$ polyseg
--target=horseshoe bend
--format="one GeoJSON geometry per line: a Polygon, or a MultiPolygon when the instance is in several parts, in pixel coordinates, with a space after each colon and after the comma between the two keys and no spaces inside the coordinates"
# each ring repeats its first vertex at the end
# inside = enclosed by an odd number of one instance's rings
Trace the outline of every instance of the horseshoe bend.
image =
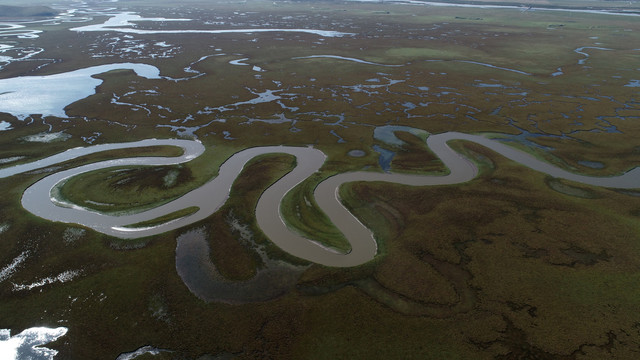
{"type": "Polygon", "coordinates": [[[271,146],[250,148],[234,154],[221,165],[219,175],[202,186],[170,202],[146,211],[122,216],[104,214],[61,201],[51,196],[52,189],[67,179],[87,172],[117,166],[154,166],[183,163],[203,154],[202,144],[196,141],[151,139],[133,143],[99,145],[94,147],[78,148],[32,163],[4,169],[4,177],[70,160],[77,157],[102,151],[147,146],[171,145],[183,148],[183,156],[169,158],[157,157],[114,159],[86,165],[52,174],[38,181],[25,190],[21,204],[30,212],[48,220],[79,224],[109,235],[124,238],[136,238],[159,234],[185,226],[208,217],[220,208],[228,198],[232,183],[250,160],[260,155],[271,154],[287,154],[296,157],[296,167],[267,189],[260,198],[255,213],[258,224],[267,237],[283,250],[299,258],[323,265],[340,267],[357,266],[373,259],[378,248],[373,233],[342,205],[338,193],[339,187],[344,183],[363,181],[378,181],[414,186],[437,186],[457,184],[470,181],[477,175],[478,169],[471,161],[453,150],[447,145],[448,141],[462,140],[476,143],[492,150],[505,157],[522,165],[555,177],[585,184],[614,188],[631,189],[640,187],[640,167],[619,176],[609,177],[594,177],[575,174],[544,162],[524,152],[482,136],[450,132],[428,136],[427,146],[445,165],[449,172],[446,176],[369,172],[353,172],[334,175],[319,184],[314,191],[315,199],[321,209],[344,235],[351,245],[351,251],[345,254],[323,246],[315,239],[307,239],[288,227],[280,211],[282,200],[287,193],[322,167],[326,157],[321,151],[309,147],[271,146]],[[155,219],[191,206],[199,207],[195,213],[154,226],[141,228],[126,226],[155,219]]]}
{"type": "Polygon", "coordinates": [[[390,0],[206,0],[0,0],[0,360],[100,359],[311,359],[637,359],[640,340],[640,42],[640,2],[615,0],[390,0]]]}

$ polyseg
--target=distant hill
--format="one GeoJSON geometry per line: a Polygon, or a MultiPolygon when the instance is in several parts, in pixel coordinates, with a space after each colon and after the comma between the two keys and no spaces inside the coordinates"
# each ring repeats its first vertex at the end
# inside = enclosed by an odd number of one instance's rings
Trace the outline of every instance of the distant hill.
{"type": "Polygon", "coordinates": [[[36,17],[48,17],[55,16],[59,13],[53,9],[46,6],[18,6],[0,5],[0,18],[13,18],[36,17]]]}

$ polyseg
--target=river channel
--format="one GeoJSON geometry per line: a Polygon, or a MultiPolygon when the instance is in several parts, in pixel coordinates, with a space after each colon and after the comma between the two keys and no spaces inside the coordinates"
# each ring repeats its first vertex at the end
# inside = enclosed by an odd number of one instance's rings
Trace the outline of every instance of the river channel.
{"type": "Polygon", "coordinates": [[[82,156],[107,150],[159,145],[170,145],[182,148],[185,152],[179,157],[144,157],[119,159],[97,162],[62,171],[46,176],[29,187],[23,193],[22,204],[25,209],[38,216],[53,221],[79,224],[105,234],[121,238],[137,238],[154,235],[186,226],[210,216],[224,204],[229,195],[232,184],[249,161],[257,156],[265,154],[288,154],[295,157],[297,166],[265,191],[257,203],[256,216],[258,224],[267,237],[283,250],[297,257],[322,265],[340,267],[356,266],[367,262],[374,258],[377,252],[377,244],[373,233],[344,207],[338,195],[340,186],[346,183],[360,181],[378,181],[415,186],[437,186],[463,183],[472,180],[478,173],[476,165],[449,147],[448,142],[455,140],[470,141],[486,147],[520,164],[554,177],[591,185],[614,188],[628,189],[640,187],[640,168],[636,168],[622,175],[613,177],[592,177],[572,173],[544,162],[527,153],[486,137],[455,132],[430,135],[426,141],[428,147],[439,157],[449,170],[447,175],[421,175],[377,172],[371,171],[347,172],[330,177],[319,184],[314,193],[317,204],[350,242],[352,250],[345,254],[322,245],[313,239],[307,239],[288,227],[282,218],[280,208],[284,196],[297,185],[319,170],[326,160],[326,154],[311,147],[277,146],[256,147],[243,150],[233,155],[221,165],[219,175],[202,186],[168,203],[146,211],[118,216],[100,213],[74,204],[66,203],[52,195],[52,189],[65,180],[86,172],[118,166],[153,166],[185,163],[204,153],[204,147],[199,141],[171,139],[149,139],[132,143],[106,144],[74,149],[34,162],[0,170],[0,178],[45,167],[82,156]],[[155,219],[182,209],[193,206],[200,208],[195,213],[151,227],[133,227],[129,225],[155,219]]]}

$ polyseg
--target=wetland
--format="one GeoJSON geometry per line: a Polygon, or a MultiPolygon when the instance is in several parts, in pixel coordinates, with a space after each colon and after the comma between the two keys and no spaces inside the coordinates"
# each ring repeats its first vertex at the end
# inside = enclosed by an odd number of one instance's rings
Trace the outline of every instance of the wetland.
{"type": "Polygon", "coordinates": [[[639,173],[640,64],[640,7],[633,1],[556,1],[521,4],[492,1],[438,3],[417,1],[181,2],[136,0],[51,3],[31,0],[0,19],[0,181],[5,195],[0,198],[0,357],[49,359],[132,358],[184,359],[463,358],[635,359],[640,351],[640,296],[639,173]]]}

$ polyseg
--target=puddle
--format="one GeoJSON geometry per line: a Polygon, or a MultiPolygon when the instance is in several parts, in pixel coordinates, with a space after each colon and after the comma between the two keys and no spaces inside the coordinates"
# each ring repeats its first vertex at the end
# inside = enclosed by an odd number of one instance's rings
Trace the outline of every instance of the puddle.
{"type": "Polygon", "coordinates": [[[362,150],[356,149],[355,149],[348,152],[348,156],[355,157],[364,157],[366,154],[366,152],[362,150]]]}
{"type": "Polygon", "coordinates": [[[579,164],[590,168],[597,169],[602,169],[604,168],[604,164],[600,162],[592,161],[578,161],[579,164]]]}

